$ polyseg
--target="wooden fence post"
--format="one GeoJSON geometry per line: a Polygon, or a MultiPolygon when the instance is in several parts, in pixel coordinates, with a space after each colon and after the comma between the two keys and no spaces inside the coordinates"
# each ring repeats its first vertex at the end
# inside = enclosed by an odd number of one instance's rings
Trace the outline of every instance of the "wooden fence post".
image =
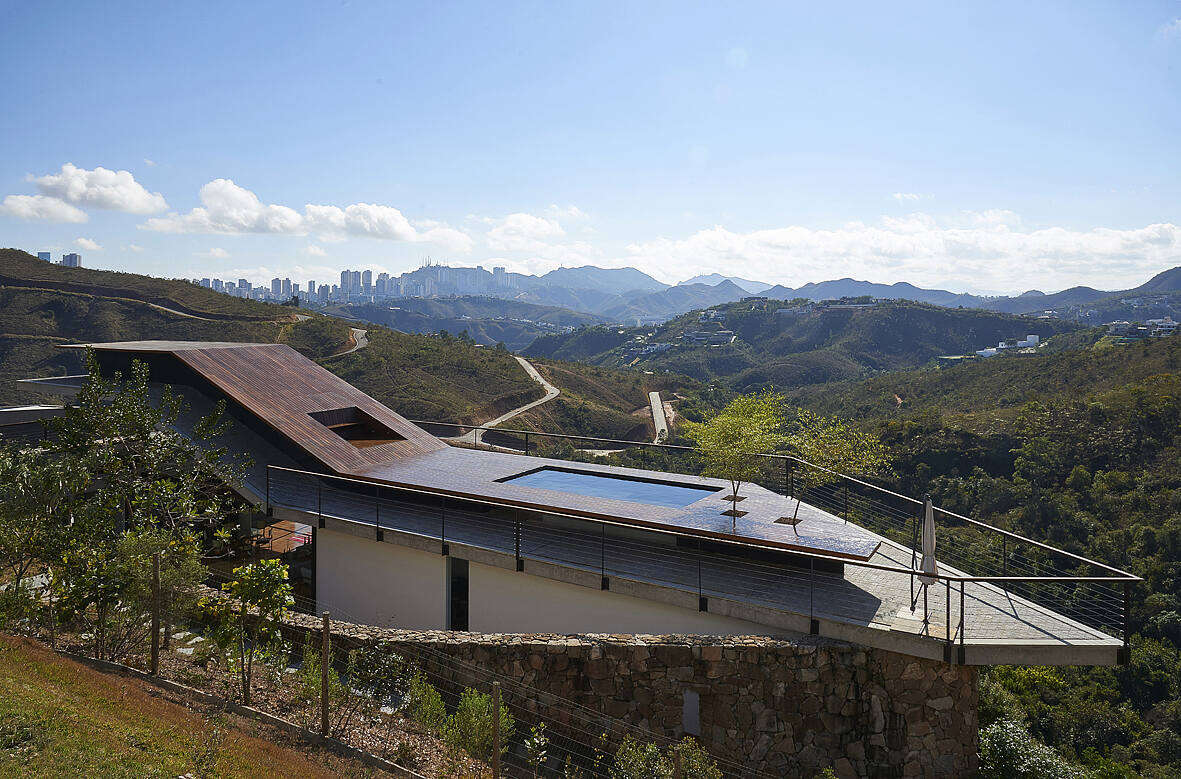
{"type": "Polygon", "coordinates": [[[154,676],[158,675],[159,671],[161,597],[160,592],[160,555],[158,551],[153,555],[152,586],[151,642],[150,659],[150,673],[154,676]]]}
{"type": "Polygon", "coordinates": [[[499,779],[500,775],[501,741],[500,721],[501,693],[500,683],[496,680],[493,684],[492,706],[493,728],[493,746],[491,762],[492,774],[492,779],[499,779]]]}
{"type": "Polygon", "coordinates": [[[329,673],[331,660],[330,651],[330,614],[326,610],[322,615],[322,643],[321,666],[321,734],[326,737],[330,736],[329,711],[329,673]]]}

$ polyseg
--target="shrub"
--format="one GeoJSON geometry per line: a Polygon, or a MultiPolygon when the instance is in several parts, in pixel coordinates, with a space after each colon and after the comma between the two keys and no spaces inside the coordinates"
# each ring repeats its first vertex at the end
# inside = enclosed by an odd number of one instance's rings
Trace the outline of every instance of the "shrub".
{"type": "Polygon", "coordinates": [[[434,686],[430,684],[423,672],[418,671],[410,678],[409,689],[407,696],[407,710],[408,716],[429,731],[436,734],[441,734],[446,727],[448,718],[443,699],[434,686]]]}
{"type": "Polygon", "coordinates": [[[668,749],[668,763],[672,763],[674,756],[679,754],[681,759],[681,775],[686,779],[722,779],[723,775],[716,763],[694,738],[687,736],[668,749]]]}
{"type": "MultiPolygon", "coordinates": [[[[488,760],[492,756],[494,720],[493,707],[491,696],[468,687],[463,692],[455,712],[449,720],[446,730],[446,737],[450,745],[464,749],[469,755],[481,760],[488,760]]],[[[499,713],[502,755],[507,749],[507,744],[515,729],[515,720],[502,703],[499,713]]]]}
{"type": "Polygon", "coordinates": [[[636,741],[630,735],[625,737],[615,755],[613,764],[610,770],[610,779],[664,779],[671,776],[671,766],[667,765],[657,746],[653,743],[636,741]]]}
{"type": "Polygon", "coordinates": [[[1075,779],[1080,776],[1079,772],[1051,748],[1037,741],[1018,723],[1008,720],[999,720],[981,732],[980,761],[979,776],[983,779],[1075,779]]]}

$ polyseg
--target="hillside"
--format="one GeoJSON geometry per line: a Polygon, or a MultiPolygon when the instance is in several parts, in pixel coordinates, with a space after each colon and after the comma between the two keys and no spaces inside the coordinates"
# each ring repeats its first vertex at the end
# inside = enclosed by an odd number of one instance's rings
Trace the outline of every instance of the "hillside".
{"type": "Polygon", "coordinates": [[[349,325],[338,318],[315,315],[299,320],[294,309],[232,298],[185,282],[163,280],[141,275],[87,270],[95,285],[87,288],[72,269],[45,263],[25,253],[5,254],[17,262],[2,266],[7,281],[0,286],[0,404],[9,405],[56,400],[29,392],[14,383],[18,379],[80,372],[82,356],[75,350],[55,349],[57,344],[106,341],[156,339],[287,342],[396,410],[411,417],[452,421],[484,420],[537,396],[540,391],[508,352],[479,348],[469,340],[398,334],[376,326],[369,329],[369,348],[331,359],[349,346],[349,325]],[[238,302],[251,315],[240,320],[229,313],[238,302]],[[87,292],[62,290],[64,284],[79,285],[87,292]],[[181,314],[177,305],[195,313],[181,314]],[[146,300],[167,301],[167,306],[146,300]],[[28,269],[27,278],[16,276],[28,269]]]}
{"type": "Polygon", "coordinates": [[[1010,338],[1034,334],[1044,337],[1077,329],[1076,325],[1056,320],[1020,317],[970,309],[952,309],[902,301],[891,301],[863,307],[795,307],[786,315],[776,312],[789,304],[777,301],[749,301],[716,306],[708,312],[693,311],[653,328],[596,327],[568,334],[541,337],[525,350],[526,355],[683,374],[702,381],[718,381],[741,391],[767,386],[784,389],[866,376],[875,372],[921,366],[940,354],[965,354],[1010,338]]]}
{"type": "Polygon", "coordinates": [[[230,296],[204,288],[185,280],[157,278],[143,275],[85,268],[70,268],[45,262],[20,249],[0,249],[0,286],[34,287],[136,300],[211,319],[256,320],[272,320],[290,312],[274,305],[230,296]]]}
{"type": "Polygon", "coordinates": [[[456,337],[465,332],[477,343],[487,346],[503,343],[511,350],[521,349],[542,335],[563,331],[567,329],[607,321],[602,317],[555,306],[546,306],[490,297],[465,296],[444,298],[403,298],[379,304],[356,304],[331,307],[329,311],[411,333],[433,333],[443,330],[456,337]]]}
{"type": "Polygon", "coordinates": [[[865,380],[804,387],[789,394],[795,403],[851,418],[891,418],[921,412],[960,414],[992,421],[997,414],[1030,402],[1064,398],[1079,399],[1092,394],[1110,391],[1131,382],[1141,382],[1155,375],[1181,373],[1181,336],[1116,347],[1100,345],[1055,352],[1051,341],[1049,352],[1026,356],[970,361],[951,367],[885,373],[865,380]]]}

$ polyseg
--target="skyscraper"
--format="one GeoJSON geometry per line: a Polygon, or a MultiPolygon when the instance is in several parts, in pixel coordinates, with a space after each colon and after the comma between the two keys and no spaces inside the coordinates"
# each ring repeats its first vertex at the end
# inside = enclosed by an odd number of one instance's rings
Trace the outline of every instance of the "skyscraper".
{"type": "Polygon", "coordinates": [[[76,253],[63,254],[61,265],[68,267],[81,267],[81,256],[76,253]]]}
{"type": "Polygon", "coordinates": [[[276,277],[271,280],[271,292],[273,297],[277,298],[281,296],[282,290],[282,280],[276,277]]]}
{"type": "Polygon", "coordinates": [[[362,293],[368,295],[372,293],[373,274],[371,270],[365,270],[361,275],[361,289],[362,293]]]}
{"type": "Polygon", "coordinates": [[[282,281],[281,293],[283,298],[288,299],[293,295],[291,279],[285,277],[282,281]]]}
{"type": "Polygon", "coordinates": [[[41,260],[48,262],[52,262],[52,253],[47,251],[37,251],[37,257],[41,260]]]}

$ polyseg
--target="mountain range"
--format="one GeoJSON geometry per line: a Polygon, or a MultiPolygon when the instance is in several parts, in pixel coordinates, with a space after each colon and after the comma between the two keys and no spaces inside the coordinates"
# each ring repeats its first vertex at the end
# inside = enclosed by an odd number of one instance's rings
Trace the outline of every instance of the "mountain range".
{"type": "MultiPolygon", "coordinates": [[[[510,273],[499,287],[494,285],[494,275],[482,269],[446,269],[474,276],[481,294],[545,306],[555,306],[593,314],[626,324],[650,324],[664,321],[683,313],[756,295],[779,300],[802,298],[814,301],[866,296],[882,299],[903,299],[949,307],[977,308],[1007,313],[1041,313],[1048,310],[1059,315],[1072,308],[1107,303],[1131,297],[1181,294],[1181,266],[1164,271],[1138,287],[1120,291],[1106,291],[1080,286],[1049,294],[1034,289],[1017,296],[984,296],[921,287],[905,282],[883,284],[847,278],[805,284],[796,288],[714,273],[698,276],[670,286],[634,268],[581,267],[556,269],[540,276],[510,273]]],[[[471,290],[451,290],[445,285],[434,286],[432,295],[471,294],[471,290]]],[[[411,279],[439,268],[423,268],[402,277],[411,279]]],[[[1111,306],[1112,317],[1128,315],[1118,306],[1111,306]]],[[[1071,318],[1089,321],[1077,311],[1071,311],[1071,318]]]]}

